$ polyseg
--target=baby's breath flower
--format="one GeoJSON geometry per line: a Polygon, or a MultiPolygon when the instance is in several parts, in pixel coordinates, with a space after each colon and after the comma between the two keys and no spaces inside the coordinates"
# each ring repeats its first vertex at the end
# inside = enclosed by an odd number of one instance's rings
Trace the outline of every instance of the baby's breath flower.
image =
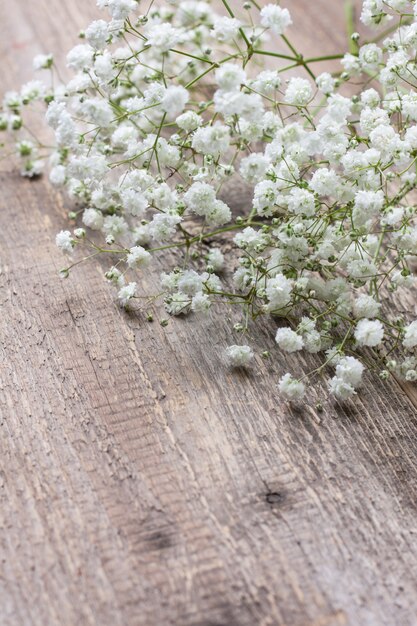
{"type": "Polygon", "coordinates": [[[305,387],[304,383],[298,380],[293,378],[290,373],[286,373],[280,380],[278,386],[279,390],[284,397],[290,400],[300,400],[304,397],[305,393],[305,387]]]}
{"type": "Polygon", "coordinates": [[[138,267],[142,268],[146,267],[150,264],[151,260],[151,254],[144,249],[143,247],[139,246],[135,246],[131,248],[127,257],[126,262],[129,267],[138,267]]]}
{"type": "Polygon", "coordinates": [[[254,355],[252,349],[247,345],[231,345],[225,351],[228,362],[231,367],[244,367],[249,365],[253,359],[254,355]]]}
{"type": "Polygon", "coordinates": [[[291,329],[289,328],[281,328],[277,330],[275,341],[281,349],[287,352],[293,352],[301,350],[303,348],[304,344],[302,337],[291,329]]]}
{"type": "Polygon", "coordinates": [[[277,35],[282,35],[287,28],[293,23],[288,9],[279,7],[278,5],[268,4],[263,7],[260,13],[262,26],[269,28],[277,35]]]}
{"type": "MultiPolygon", "coordinates": [[[[351,35],[352,49],[341,56],[341,73],[336,67],[315,77],[314,60],[300,54],[287,42],[289,60],[267,48],[293,24],[289,10],[277,4],[246,4],[238,20],[226,6],[185,0],[143,4],[137,0],[96,0],[109,16],[91,22],[80,34],[81,42],[67,52],[70,81],[61,84],[52,55],[37,55],[33,68],[51,70],[54,80],[29,80],[18,90],[6,91],[0,111],[2,146],[10,135],[10,153],[16,156],[22,176],[35,178],[48,163],[50,183],[68,193],[70,228],[57,234],[56,244],[66,255],[81,247],[83,251],[61,274],[67,277],[74,266],[98,255],[110,261],[105,276],[117,291],[122,307],[136,296],[139,278],[155,254],[164,270],[158,285],[146,279],[142,298],[163,299],[166,311],[173,316],[204,313],[221,301],[226,319],[229,305],[241,315],[233,329],[243,334],[264,314],[290,319],[291,326],[277,330],[275,356],[280,350],[325,355],[314,373],[328,366],[335,370],[328,390],[341,401],[354,396],[363,379],[364,365],[354,355],[365,347],[364,358],[382,366],[381,380],[392,374],[410,382],[417,381],[417,324],[407,312],[395,319],[385,313],[384,294],[411,288],[416,283],[413,266],[417,251],[417,211],[415,207],[417,136],[417,8],[407,0],[363,0],[361,19],[366,26],[379,26],[395,18],[386,38],[362,44],[358,34],[351,35]],[[30,130],[26,110],[43,106],[53,149],[41,143],[30,130]]],[[[285,373],[277,387],[287,399],[302,399],[306,384],[285,373]]],[[[229,364],[244,367],[254,358],[250,346],[240,345],[227,348],[229,364]]]]}
{"type": "Polygon", "coordinates": [[[370,320],[365,318],[358,322],[355,329],[354,335],[358,345],[373,347],[378,346],[381,342],[384,335],[384,331],[382,323],[378,320],[370,320]]]}
{"type": "Polygon", "coordinates": [[[66,230],[61,230],[56,236],[56,244],[59,249],[63,252],[67,254],[72,254],[75,243],[73,239],[70,231],[66,230]]]}
{"type": "Polygon", "coordinates": [[[285,92],[285,101],[290,104],[300,107],[307,105],[312,98],[313,94],[310,82],[306,79],[296,77],[292,77],[289,82],[287,88],[285,92]]]}
{"type": "Polygon", "coordinates": [[[337,398],[344,401],[350,398],[356,393],[354,387],[343,379],[336,376],[330,380],[329,385],[329,392],[337,398]]]}
{"type": "Polygon", "coordinates": [[[230,42],[238,36],[239,30],[242,24],[238,19],[225,16],[223,17],[215,17],[213,25],[213,34],[216,39],[220,42],[230,42]]]}
{"type": "Polygon", "coordinates": [[[417,320],[414,321],[405,328],[405,332],[403,342],[404,347],[410,350],[417,346],[417,320]]]}
{"type": "Polygon", "coordinates": [[[39,54],[34,57],[33,62],[33,68],[36,70],[45,69],[49,69],[53,64],[53,55],[51,54],[39,54]]]}
{"type": "Polygon", "coordinates": [[[135,297],[136,293],[137,286],[136,282],[131,282],[121,287],[118,293],[118,298],[120,303],[124,308],[128,305],[130,300],[135,297]]]}

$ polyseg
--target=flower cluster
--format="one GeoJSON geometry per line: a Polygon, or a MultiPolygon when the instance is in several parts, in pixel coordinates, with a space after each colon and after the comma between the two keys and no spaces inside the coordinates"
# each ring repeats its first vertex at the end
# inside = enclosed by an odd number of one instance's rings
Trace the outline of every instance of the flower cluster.
{"type": "MultiPolygon", "coordinates": [[[[34,69],[56,77],[51,83],[36,79],[4,97],[0,129],[10,133],[25,176],[38,176],[47,157],[50,181],[83,208],[70,214],[81,223],[56,235],[57,246],[69,256],[79,247],[91,250],[88,256],[107,255],[111,259],[105,277],[116,287],[120,304],[125,307],[141,299],[140,274],[158,255],[166,264],[159,291],[169,315],[205,314],[217,300],[240,305],[243,320],[234,327],[245,334],[251,321],[265,314],[287,321],[276,330],[277,351],[323,353],[322,363],[309,377],[333,368],[328,390],[342,401],[352,396],[360,385],[365,363],[380,367],[382,379],[394,375],[410,381],[417,380],[417,322],[401,317],[386,319],[382,296],[413,285],[412,263],[417,253],[416,207],[413,194],[417,183],[417,3],[406,0],[364,0],[361,20],[367,27],[389,24],[389,28],[368,42],[352,32],[350,53],[339,55],[341,65],[332,73],[314,74],[315,63],[326,58],[302,58],[287,37],[292,24],[290,12],[275,3],[260,7],[255,0],[246,3],[238,17],[225,0],[222,14],[205,1],[185,0],[146,6],[136,0],[97,0],[109,17],[92,22],[80,35],[81,42],[67,54],[67,65],[74,74],[67,84],[57,83],[54,57],[41,54],[34,59],[34,69]],[[24,113],[30,103],[46,103],[46,122],[55,135],[55,146],[52,150],[25,133],[24,113]],[[233,217],[226,190],[241,179],[252,191],[245,210],[233,217]],[[288,49],[285,53],[268,50],[272,40],[279,38],[288,49]],[[227,253],[222,246],[225,236],[228,240],[227,253]]],[[[301,399],[307,390],[304,382],[287,372],[278,383],[279,392],[291,400],[301,399]]],[[[228,347],[227,359],[232,367],[248,366],[254,359],[253,349],[244,343],[228,347]]],[[[74,260],[61,272],[64,277],[81,261],[74,260]]]]}

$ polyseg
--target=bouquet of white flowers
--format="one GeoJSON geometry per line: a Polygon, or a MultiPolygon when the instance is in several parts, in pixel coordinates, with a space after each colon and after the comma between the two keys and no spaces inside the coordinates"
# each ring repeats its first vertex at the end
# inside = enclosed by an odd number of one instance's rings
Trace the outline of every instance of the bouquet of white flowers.
{"type": "MultiPolygon", "coordinates": [[[[396,289],[409,289],[413,282],[411,265],[417,253],[415,189],[417,184],[417,2],[405,0],[364,0],[361,19],[365,26],[386,29],[369,42],[352,32],[349,53],[308,59],[299,54],[287,36],[292,22],[289,10],[273,3],[260,7],[255,0],[244,3],[238,12],[224,0],[214,9],[207,1],[183,0],[144,5],[144,0],[97,0],[99,5],[110,17],[93,22],[80,34],[81,42],[68,52],[67,65],[75,73],[70,81],[62,84],[51,54],[34,58],[34,69],[52,73],[51,87],[37,79],[4,96],[0,129],[11,134],[25,177],[39,175],[47,155],[51,184],[62,188],[82,208],[69,214],[74,226],[57,234],[56,243],[69,257],[80,247],[88,252],[70,262],[60,273],[65,278],[74,266],[98,254],[110,258],[105,276],[116,288],[121,306],[151,300],[139,290],[140,272],[151,264],[155,255],[166,264],[158,294],[170,315],[205,314],[217,300],[240,306],[243,320],[234,327],[244,335],[250,323],[262,315],[279,316],[288,322],[276,331],[277,351],[324,353],[322,365],[306,377],[333,367],[328,390],[341,400],[350,397],[360,385],[365,363],[378,368],[383,379],[393,374],[410,381],[417,380],[417,321],[401,318],[387,319],[382,298],[396,289]],[[56,137],[51,149],[28,133],[23,117],[28,104],[46,103],[46,122],[56,137]],[[237,216],[226,202],[228,186],[240,179],[248,190],[247,209],[237,216]],[[340,59],[341,68],[316,75],[315,64],[326,59],[340,59]],[[281,40],[287,49],[278,53],[271,40],[281,40]]],[[[288,373],[279,381],[279,391],[293,401],[304,397],[305,384],[288,373]]],[[[226,353],[231,366],[248,366],[254,350],[243,342],[229,347],[226,353]]]]}

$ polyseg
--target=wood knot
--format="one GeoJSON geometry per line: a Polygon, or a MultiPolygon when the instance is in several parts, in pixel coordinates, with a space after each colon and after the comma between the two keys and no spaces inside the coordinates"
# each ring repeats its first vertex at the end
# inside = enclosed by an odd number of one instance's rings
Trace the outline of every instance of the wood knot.
{"type": "Polygon", "coordinates": [[[285,494],[282,492],[276,492],[278,491],[273,492],[271,491],[266,494],[265,498],[267,503],[271,505],[272,506],[276,506],[282,503],[285,499],[285,494]]]}

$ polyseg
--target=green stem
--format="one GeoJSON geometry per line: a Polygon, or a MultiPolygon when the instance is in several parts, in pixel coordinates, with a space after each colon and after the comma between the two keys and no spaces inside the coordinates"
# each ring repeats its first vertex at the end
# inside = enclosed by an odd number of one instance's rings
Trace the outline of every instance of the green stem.
{"type": "Polygon", "coordinates": [[[355,31],[355,8],[352,0],[345,0],[344,10],[346,23],[346,27],[348,39],[349,52],[354,55],[358,55],[358,46],[356,42],[352,38],[352,36],[355,31]]]}
{"type": "Polygon", "coordinates": [[[209,59],[202,57],[197,56],[190,53],[187,53],[183,51],[175,49],[170,49],[170,53],[171,52],[185,56],[205,63],[214,64],[212,63],[214,62],[209,59]]]}
{"type": "Polygon", "coordinates": [[[285,59],[288,60],[293,61],[297,64],[298,59],[290,56],[279,53],[269,52],[271,51],[266,51],[258,49],[253,49],[253,54],[258,54],[268,56],[285,59]]]}
{"type": "Polygon", "coordinates": [[[209,73],[214,69],[219,67],[218,63],[213,63],[208,69],[201,73],[201,74],[185,85],[185,88],[188,89],[196,83],[202,78],[209,73]]]}
{"type": "Polygon", "coordinates": [[[304,61],[306,64],[311,63],[332,60],[342,59],[345,55],[343,54],[336,54],[332,55],[319,57],[315,57],[306,59],[304,61]]]}

